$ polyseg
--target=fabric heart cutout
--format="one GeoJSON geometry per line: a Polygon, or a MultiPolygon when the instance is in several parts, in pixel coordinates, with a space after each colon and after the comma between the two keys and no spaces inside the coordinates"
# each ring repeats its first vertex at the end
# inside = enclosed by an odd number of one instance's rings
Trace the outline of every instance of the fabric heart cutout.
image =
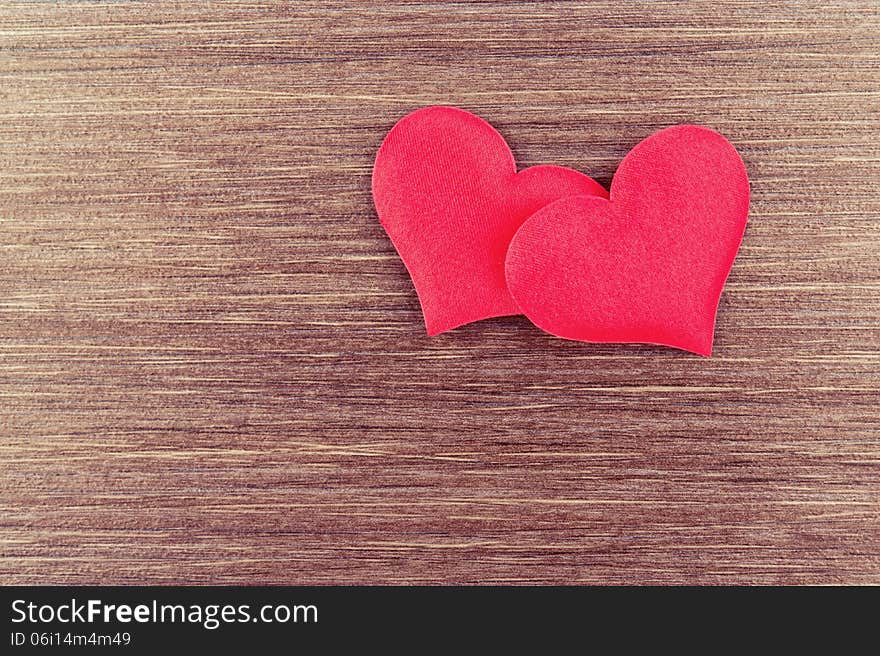
{"type": "Polygon", "coordinates": [[[531,167],[517,173],[514,156],[501,135],[485,121],[468,112],[456,108],[435,106],[418,110],[402,118],[387,135],[376,156],[372,181],[373,197],[378,216],[410,274],[419,297],[428,334],[434,335],[480,319],[521,313],[508,292],[504,271],[505,259],[511,238],[526,218],[553,201],[573,195],[607,196],[607,192],[588,176],[564,167],[549,165],[531,167]]]}
{"type": "Polygon", "coordinates": [[[565,198],[542,208],[523,223],[511,242],[505,263],[509,291],[524,314],[538,327],[558,337],[588,342],[631,342],[667,345],[707,356],[711,355],[716,312],[720,296],[743,237],[749,209],[749,184],[744,164],[733,146],[722,136],[706,128],[684,125],[664,129],[641,142],[625,157],[614,176],[608,199],[585,196],[565,198]]]}

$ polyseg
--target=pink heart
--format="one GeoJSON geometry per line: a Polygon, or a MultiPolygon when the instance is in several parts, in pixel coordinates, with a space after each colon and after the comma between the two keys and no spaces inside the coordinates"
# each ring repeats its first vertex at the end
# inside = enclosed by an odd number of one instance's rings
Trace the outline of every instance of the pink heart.
{"type": "Polygon", "coordinates": [[[607,197],[605,190],[590,178],[574,170],[557,166],[534,166],[517,173],[513,154],[500,134],[485,121],[465,111],[449,107],[428,107],[412,113],[400,120],[387,135],[377,155],[372,180],[374,202],[382,224],[409,271],[420,300],[428,334],[435,335],[473,321],[521,312],[508,290],[503,269],[510,239],[526,218],[549,203],[568,196],[584,194],[607,197]]]}
{"type": "Polygon", "coordinates": [[[749,205],[749,184],[744,164],[732,145],[720,135],[706,128],[684,125],[665,129],[640,142],[623,160],[613,180],[609,199],[586,196],[566,198],[540,209],[522,225],[511,242],[506,263],[507,282],[514,299],[529,319],[544,331],[569,339],[593,342],[640,342],[667,345],[711,356],[716,313],[720,295],[740,245],[746,225],[749,205]]]}

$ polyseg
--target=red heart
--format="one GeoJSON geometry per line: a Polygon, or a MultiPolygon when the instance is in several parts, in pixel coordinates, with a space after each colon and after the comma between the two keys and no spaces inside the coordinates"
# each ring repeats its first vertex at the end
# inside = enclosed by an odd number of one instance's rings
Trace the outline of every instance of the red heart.
{"type": "Polygon", "coordinates": [[[574,170],[556,166],[536,166],[517,173],[513,154],[500,134],[482,119],[462,110],[449,107],[425,107],[400,120],[387,135],[377,155],[373,173],[372,187],[375,205],[382,224],[409,271],[420,300],[428,334],[434,335],[473,321],[520,312],[507,290],[504,273],[504,262],[510,240],[524,219],[549,203],[567,196],[586,194],[608,196],[604,189],[590,178],[574,170]]]}
{"type": "Polygon", "coordinates": [[[749,184],[743,162],[732,145],[720,135],[706,128],[686,125],[665,129],[640,142],[623,160],[614,177],[609,199],[582,196],[560,200],[538,211],[523,224],[511,242],[506,262],[508,288],[523,312],[541,329],[563,338],[594,342],[635,342],[668,345],[707,356],[711,355],[716,311],[720,295],[742,239],[748,216],[749,184]]]}

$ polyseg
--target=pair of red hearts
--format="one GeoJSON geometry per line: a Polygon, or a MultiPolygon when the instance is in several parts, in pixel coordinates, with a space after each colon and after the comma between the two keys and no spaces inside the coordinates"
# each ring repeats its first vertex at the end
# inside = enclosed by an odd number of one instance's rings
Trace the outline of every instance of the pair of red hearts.
{"type": "Polygon", "coordinates": [[[710,129],[688,125],[669,127],[643,140],[621,161],[608,194],[598,183],[577,171],[557,166],[536,166],[517,172],[513,154],[500,134],[481,118],[452,107],[427,107],[402,118],[387,135],[377,155],[373,175],[373,195],[379,218],[409,271],[420,300],[428,333],[434,335],[480,319],[523,313],[541,329],[563,338],[593,342],[635,342],[667,345],[705,355],[711,355],[717,304],[746,228],[750,187],[742,160],[731,144],[710,129]]]}

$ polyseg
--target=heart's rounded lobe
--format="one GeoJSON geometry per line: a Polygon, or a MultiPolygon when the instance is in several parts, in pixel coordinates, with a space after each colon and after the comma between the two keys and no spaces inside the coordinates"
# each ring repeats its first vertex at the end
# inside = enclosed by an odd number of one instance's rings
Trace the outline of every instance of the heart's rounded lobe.
{"type": "Polygon", "coordinates": [[[600,185],[577,171],[557,166],[536,166],[517,173],[513,154],[500,134],[485,121],[465,111],[449,107],[428,107],[412,113],[401,119],[387,135],[377,155],[372,178],[373,199],[381,222],[409,271],[421,304],[428,334],[434,335],[480,319],[520,313],[508,291],[503,266],[511,238],[526,218],[549,203],[571,195],[608,195],[600,185]]]}
{"type": "Polygon", "coordinates": [[[544,207],[523,223],[510,244],[506,262],[507,285],[520,308],[537,326],[552,334],[569,339],[592,342],[635,342],[668,345],[704,355],[711,355],[716,312],[720,295],[743,237],[749,208],[749,184],[743,162],[733,146],[717,133],[702,127],[683,125],[662,130],[641,142],[624,158],[613,180],[609,199],[582,196],[566,198],[544,207]]]}

